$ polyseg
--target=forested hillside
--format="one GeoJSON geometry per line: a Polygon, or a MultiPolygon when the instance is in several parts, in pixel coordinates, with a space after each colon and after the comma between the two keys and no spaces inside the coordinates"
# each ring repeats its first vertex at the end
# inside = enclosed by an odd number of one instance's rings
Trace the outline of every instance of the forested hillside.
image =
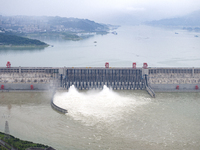
{"type": "Polygon", "coordinates": [[[5,33],[0,33],[0,45],[6,45],[21,46],[47,46],[47,44],[38,40],[26,38],[14,35],[10,35],[5,33]]]}

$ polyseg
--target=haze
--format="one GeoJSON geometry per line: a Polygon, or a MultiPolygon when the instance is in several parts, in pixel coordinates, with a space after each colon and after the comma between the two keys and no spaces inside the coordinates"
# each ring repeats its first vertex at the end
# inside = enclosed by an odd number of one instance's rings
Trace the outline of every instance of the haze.
{"type": "Polygon", "coordinates": [[[71,17],[88,19],[103,23],[137,23],[142,21],[146,21],[159,19],[166,18],[176,17],[185,15],[200,9],[200,0],[0,0],[1,3],[0,8],[0,14],[9,16],[12,15],[42,16],[52,16],[71,17]]]}

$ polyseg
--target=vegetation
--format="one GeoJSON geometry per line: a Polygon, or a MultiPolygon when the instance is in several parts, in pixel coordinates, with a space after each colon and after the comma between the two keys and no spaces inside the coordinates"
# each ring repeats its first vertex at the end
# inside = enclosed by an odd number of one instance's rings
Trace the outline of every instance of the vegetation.
{"type": "Polygon", "coordinates": [[[70,40],[77,41],[82,39],[82,38],[75,34],[71,33],[63,33],[64,37],[62,38],[66,40],[70,40]]]}
{"type": "Polygon", "coordinates": [[[103,24],[100,24],[90,20],[86,19],[71,18],[67,18],[63,17],[65,18],[60,17],[56,16],[58,17],[49,17],[48,19],[48,23],[53,26],[55,27],[56,26],[62,25],[64,28],[69,29],[80,30],[86,32],[92,32],[101,31],[105,31],[109,30],[108,26],[103,24]]]}
{"type": "MultiPolygon", "coordinates": [[[[40,144],[38,144],[31,142],[27,141],[23,141],[17,138],[14,138],[16,137],[10,135],[10,138],[8,139],[4,139],[5,135],[5,134],[0,132],[0,139],[7,143],[6,146],[7,147],[11,148],[11,146],[12,146],[17,149],[20,150],[27,150],[25,149],[32,147],[43,148],[45,148],[43,149],[48,148],[48,146],[40,144]]],[[[4,147],[0,145],[0,150],[6,150],[4,147]]]]}
{"type": "Polygon", "coordinates": [[[19,46],[47,46],[47,44],[38,40],[31,39],[23,37],[18,36],[16,35],[12,35],[4,33],[0,33],[0,45],[1,45],[5,46],[3,45],[19,46]]]}
{"type": "Polygon", "coordinates": [[[0,145],[0,150],[7,150],[7,149],[0,145]]]}
{"type": "Polygon", "coordinates": [[[26,38],[20,39],[18,37],[16,41],[16,36],[25,37],[35,37],[36,39],[40,36],[44,36],[52,39],[55,38],[61,38],[67,40],[71,40],[75,41],[87,38],[91,36],[93,36],[97,34],[102,34],[100,35],[108,34],[108,32],[111,28],[118,27],[112,25],[96,23],[96,22],[86,19],[71,18],[61,17],[55,16],[57,17],[44,17],[46,16],[41,17],[21,16],[20,17],[16,16],[2,16],[2,23],[0,29],[1,36],[0,37],[0,45],[11,45],[20,46],[33,45],[31,46],[38,45],[44,45],[46,44],[37,40],[31,41],[29,41],[31,40],[26,38]],[[7,33],[8,33],[10,37],[8,37],[7,33]],[[7,34],[2,34],[5,32],[7,34]],[[3,37],[3,42],[2,40],[3,37]]]}

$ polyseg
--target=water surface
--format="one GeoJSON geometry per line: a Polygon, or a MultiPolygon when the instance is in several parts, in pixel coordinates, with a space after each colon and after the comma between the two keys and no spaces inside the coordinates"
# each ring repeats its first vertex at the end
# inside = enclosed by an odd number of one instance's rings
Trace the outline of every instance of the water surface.
{"type": "Polygon", "coordinates": [[[69,91],[56,93],[54,100],[60,106],[69,110],[69,114],[61,114],[53,110],[50,105],[51,93],[0,93],[0,113],[1,117],[0,126],[0,131],[4,131],[5,125],[5,121],[8,120],[9,124],[10,133],[22,139],[49,145],[57,149],[87,150],[89,149],[94,150],[109,149],[113,150],[118,149],[150,149],[154,150],[167,149],[199,149],[200,127],[200,108],[200,93],[157,93],[156,99],[151,98],[145,91],[113,91],[106,88],[101,91],[81,91],[71,88],[69,91]]]}
{"type": "Polygon", "coordinates": [[[168,29],[144,26],[124,26],[116,30],[118,34],[96,35],[87,39],[82,40],[78,41],[66,41],[59,38],[39,37],[42,41],[54,46],[43,49],[27,50],[10,50],[6,51],[4,50],[0,50],[0,62],[1,66],[5,66],[6,62],[10,61],[13,66],[48,67],[65,67],[63,66],[72,67],[104,67],[105,62],[109,62],[112,67],[132,67],[132,62],[136,62],[137,66],[141,66],[144,62],[148,63],[150,67],[197,67],[200,62],[200,38],[193,35],[198,35],[199,33],[184,31],[186,30],[174,29],[168,29]],[[94,43],[95,40],[98,43],[94,43]]]}
{"type": "MultiPolygon", "coordinates": [[[[156,93],[156,99],[152,98],[144,91],[131,90],[123,91],[112,91],[106,87],[102,90],[98,91],[78,91],[72,87],[69,91],[56,93],[54,100],[59,106],[69,110],[69,114],[61,114],[51,108],[50,103],[52,92],[35,92],[31,93],[25,92],[10,92],[8,93],[0,92],[0,131],[4,133],[5,125],[5,121],[8,120],[11,134],[23,140],[27,140],[48,145],[60,150],[70,149],[71,150],[118,150],[147,149],[158,150],[165,149],[169,150],[174,149],[198,150],[200,146],[200,93],[156,93]]],[[[79,41],[67,41],[60,39],[52,39],[48,37],[41,37],[41,39],[49,44],[54,46],[43,49],[27,50],[0,50],[0,62],[1,66],[5,66],[7,61],[11,61],[11,66],[34,67],[100,67],[104,67],[105,62],[109,62],[111,67],[131,67],[132,62],[136,62],[138,66],[142,66],[143,62],[147,62],[150,67],[199,67],[200,61],[200,38],[193,36],[199,33],[195,33],[176,29],[167,29],[143,26],[133,26],[131,27],[122,27],[117,30],[118,35],[109,34],[107,35],[97,35],[93,37],[79,41]]]]}

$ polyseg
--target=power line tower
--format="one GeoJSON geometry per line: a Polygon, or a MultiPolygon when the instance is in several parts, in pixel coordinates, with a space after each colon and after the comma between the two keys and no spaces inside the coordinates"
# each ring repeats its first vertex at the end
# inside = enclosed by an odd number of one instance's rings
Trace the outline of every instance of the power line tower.
{"type": "Polygon", "coordinates": [[[10,135],[8,122],[7,120],[5,123],[5,134],[4,138],[6,139],[10,139],[10,135]]]}

